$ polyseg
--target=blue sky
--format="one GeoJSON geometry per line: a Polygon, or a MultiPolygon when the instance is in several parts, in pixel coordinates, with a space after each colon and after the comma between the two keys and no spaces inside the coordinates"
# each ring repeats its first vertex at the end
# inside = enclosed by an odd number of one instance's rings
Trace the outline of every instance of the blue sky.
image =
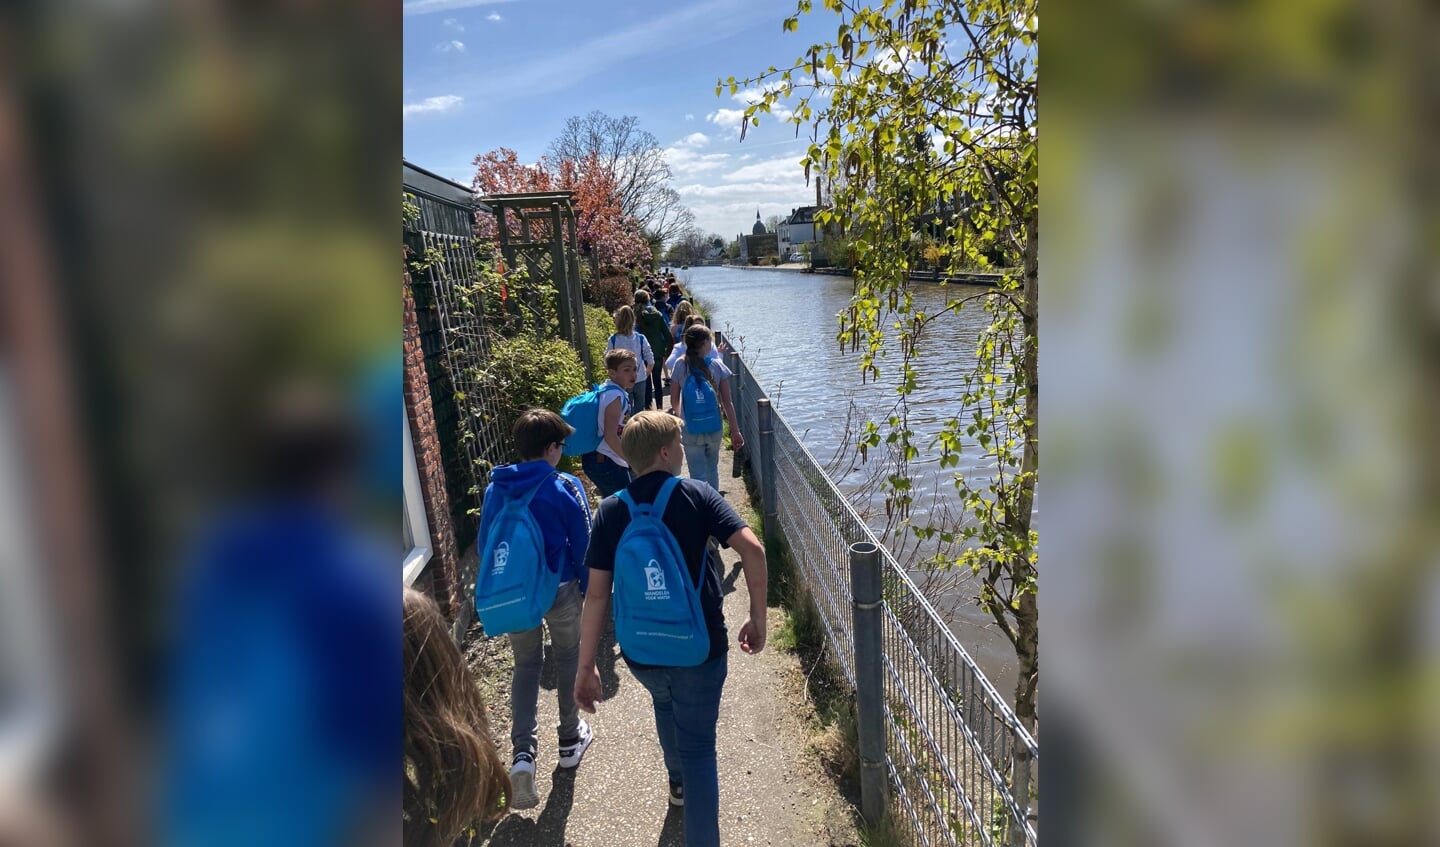
{"type": "Polygon", "coordinates": [[[699,228],[731,238],[751,228],[757,208],[763,217],[788,214],[793,207],[815,202],[798,163],[808,144],[805,129],[796,140],[795,127],[768,115],[739,142],[739,114],[744,96],[714,95],[716,78],[753,76],[771,66],[789,66],[811,42],[833,37],[838,21],[818,3],[816,12],[802,17],[799,33],[783,33],[782,21],[795,10],[794,0],[716,0],[625,3],[564,0],[404,0],[404,156],[416,164],[468,185],[473,175],[473,157],[498,147],[514,148],[524,162],[539,159],[569,117],[597,109],[611,115],[634,115],[665,149],[684,203],[695,213],[699,228]]]}

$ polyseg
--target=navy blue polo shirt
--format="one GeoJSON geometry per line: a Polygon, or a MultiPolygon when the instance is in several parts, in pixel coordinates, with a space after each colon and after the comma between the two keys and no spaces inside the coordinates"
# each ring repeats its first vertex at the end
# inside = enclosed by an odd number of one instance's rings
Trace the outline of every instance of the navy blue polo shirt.
{"type": "MultiPolygon", "coordinates": [[[[706,661],[722,655],[729,648],[723,613],[720,562],[707,556],[708,540],[711,536],[723,542],[748,525],[722,496],[707,483],[685,478],[673,491],[661,520],[675,536],[692,578],[700,590],[700,601],[712,644],[706,661]]],[[[604,498],[597,511],[586,557],[586,567],[613,573],[616,550],[621,536],[630,523],[629,509],[617,496],[604,498]]],[[[659,469],[632,481],[627,490],[637,504],[652,503],[671,474],[659,469]]],[[[646,666],[632,661],[626,661],[641,668],[646,666]]]]}

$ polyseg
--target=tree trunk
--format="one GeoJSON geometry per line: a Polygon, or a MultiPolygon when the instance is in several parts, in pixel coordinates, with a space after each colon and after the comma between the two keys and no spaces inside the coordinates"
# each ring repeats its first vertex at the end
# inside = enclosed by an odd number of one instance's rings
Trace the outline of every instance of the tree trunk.
{"type": "MultiPolygon", "coordinates": [[[[1038,203],[1032,210],[1025,223],[1026,238],[1023,259],[1023,305],[1022,322],[1025,338],[1019,363],[1021,377],[1026,387],[1022,464],[1016,506],[1006,518],[1020,538],[1029,537],[1038,462],[1039,405],[1038,356],[1039,305],[1038,298],[1038,203]]],[[[1038,661],[1038,579],[1035,589],[1022,597],[1016,612],[1017,657],[1019,661],[1019,674],[1015,692],[1017,717],[1033,736],[1037,719],[1038,661]]],[[[1012,572],[1017,588],[1036,572],[1027,561],[1015,562],[1012,572]]]]}

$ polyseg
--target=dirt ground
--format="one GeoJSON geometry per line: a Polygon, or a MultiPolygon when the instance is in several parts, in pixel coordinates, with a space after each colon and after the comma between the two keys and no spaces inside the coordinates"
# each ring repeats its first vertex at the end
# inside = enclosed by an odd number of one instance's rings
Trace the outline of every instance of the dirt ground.
{"type": "MultiPolygon", "coordinates": [[[[750,657],[732,645],[718,731],[722,842],[727,845],[773,845],[857,847],[861,842],[854,823],[855,813],[822,766],[816,747],[824,742],[814,734],[814,712],[804,690],[804,674],[796,657],[776,646],[775,634],[783,627],[784,610],[772,607],[768,619],[771,641],[761,654],[750,657]]],[[[555,725],[557,718],[554,668],[547,655],[539,705],[540,742],[537,783],[541,801],[537,809],[512,813],[472,842],[477,845],[559,845],[619,847],[683,845],[683,811],[667,804],[667,783],[648,695],[629,673],[615,646],[603,643],[599,662],[606,698],[595,715],[586,715],[596,736],[580,767],[569,772],[555,769],[555,725]]],[[[489,704],[492,723],[502,753],[508,753],[510,652],[505,638],[487,639],[473,627],[465,645],[468,659],[489,704]]],[[[747,613],[749,599],[737,554],[727,549],[723,553],[726,593],[724,607],[732,641],[747,613]]],[[[739,507],[746,499],[741,480],[729,477],[732,458],[727,449],[721,459],[722,490],[739,507]]]]}

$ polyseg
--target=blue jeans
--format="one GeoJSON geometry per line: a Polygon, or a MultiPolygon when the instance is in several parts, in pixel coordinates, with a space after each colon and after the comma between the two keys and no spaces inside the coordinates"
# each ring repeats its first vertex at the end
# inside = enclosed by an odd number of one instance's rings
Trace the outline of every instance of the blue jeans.
{"type": "Polygon", "coordinates": [[[635,384],[629,392],[631,416],[647,409],[648,403],[649,378],[642,373],[635,384]]]}
{"type": "Polygon", "coordinates": [[[582,455],[582,467],[585,474],[596,487],[601,497],[608,497],[627,487],[631,480],[630,471],[597,451],[582,455]]]}
{"type": "Polygon", "coordinates": [[[727,653],[694,667],[631,668],[632,674],[652,695],[657,732],[669,779],[684,785],[684,831],[686,847],[719,847],[719,795],[716,741],[719,706],[728,668],[727,653]]]}
{"type": "Polygon", "coordinates": [[[720,491],[719,468],[719,461],[722,442],[722,432],[699,434],[683,431],[682,442],[690,477],[710,484],[716,491],[720,491]]]}
{"type": "Polygon", "coordinates": [[[526,631],[511,633],[509,639],[514,656],[511,698],[512,730],[512,753],[527,751],[534,755],[537,749],[537,705],[543,662],[543,626],[548,625],[551,636],[551,647],[556,663],[556,688],[559,716],[558,732],[561,740],[573,739],[578,733],[579,713],[573,694],[574,679],[577,667],[582,601],[577,581],[572,580],[560,585],[553,605],[544,617],[544,625],[526,631]]]}

